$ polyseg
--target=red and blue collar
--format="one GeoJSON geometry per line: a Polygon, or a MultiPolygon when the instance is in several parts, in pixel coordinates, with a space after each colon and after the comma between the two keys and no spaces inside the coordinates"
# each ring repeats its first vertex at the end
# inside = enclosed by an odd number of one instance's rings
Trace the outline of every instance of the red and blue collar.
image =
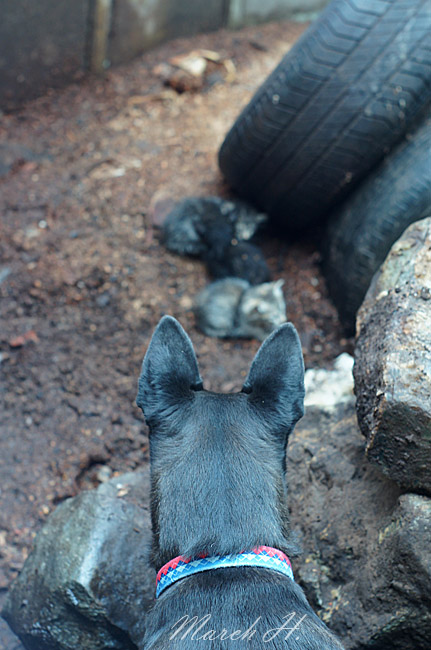
{"type": "Polygon", "coordinates": [[[291,564],[289,559],[284,553],[277,549],[265,546],[259,546],[258,548],[237,554],[222,556],[202,556],[195,558],[186,558],[183,556],[176,557],[163,566],[158,572],[156,582],[156,597],[157,599],[164,590],[175,582],[185,577],[201,572],[214,569],[240,566],[261,567],[274,570],[287,576],[291,579],[294,580],[291,564]]]}

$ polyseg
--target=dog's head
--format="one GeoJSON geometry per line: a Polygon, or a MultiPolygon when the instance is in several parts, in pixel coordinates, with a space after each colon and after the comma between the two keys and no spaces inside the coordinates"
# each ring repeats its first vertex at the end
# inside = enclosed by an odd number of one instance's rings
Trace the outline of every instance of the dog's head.
{"type": "Polygon", "coordinates": [[[219,554],[236,553],[262,544],[279,548],[288,553],[293,553],[289,533],[284,474],[286,445],[289,434],[303,413],[304,385],[304,366],[299,338],[293,325],[287,323],[281,326],[265,340],[253,361],[242,391],[234,394],[217,394],[204,390],[192,344],[185,331],[174,318],[166,316],[160,322],[154,333],[143,362],[138,391],[137,403],[142,409],[150,429],[150,448],[152,483],[152,514],[156,564],[160,565],[177,555],[193,556],[200,553],[219,554]]]}

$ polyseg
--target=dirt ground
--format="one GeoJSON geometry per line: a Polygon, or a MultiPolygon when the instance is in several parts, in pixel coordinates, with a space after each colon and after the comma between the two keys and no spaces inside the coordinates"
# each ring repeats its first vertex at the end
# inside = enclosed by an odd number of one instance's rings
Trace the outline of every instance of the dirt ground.
{"type": "MultiPolygon", "coordinates": [[[[195,329],[191,306],[193,297],[209,280],[200,261],[175,257],[162,247],[157,226],[163,201],[193,195],[229,195],[217,167],[216,155],[225,133],[247,100],[305,27],[284,22],[232,32],[224,31],[171,42],[122,67],[36,100],[17,113],[0,117],[0,186],[1,196],[0,283],[1,315],[0,338],[1,415],[0,458],[0,603],[11,580],[17,575],[43,522],[59,502],[116,474],[148,462],[148,431],[134,402],[140,364],[153,329],[162,315],[169,312],[181,321],[194,341],[207,389],[227,391],[238,390],[259,342],[209,339],[195,329]],[[229,62],[229,74],[212,74],[200,91],[178,93],[162,84],[159,64],[200,47],[219,52],[229,62]]],[[[300,331],[307,366],[327,366],[340,352],[351,349],[351,341],[345,340],[319,271],[319,254],[314,243],[292,244],[268,235],[262,245],[274,278],[284,278],[288,317],[300,331]]],[[[0,644],[11,649],[17,647],[2,625],[0,644]]]]}

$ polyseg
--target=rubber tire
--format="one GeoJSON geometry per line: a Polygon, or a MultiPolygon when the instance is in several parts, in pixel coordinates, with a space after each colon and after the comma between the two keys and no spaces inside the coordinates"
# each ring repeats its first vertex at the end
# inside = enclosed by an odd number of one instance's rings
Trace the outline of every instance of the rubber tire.
{"type": "Polygon", "coordinates": [[[338,310],[341,321],[349,333],[354,333],[356,313],[362,302],[373,276],[385,259],[393,244],[411,223],[431,215],[431,117],[390,154],[372,176],[368,177],[330,220],[323,247],[323,267],[330,295],[338,310]]]}
{"type": "Polygon", "coordinates": [[[400,140],[418,112],[431,98],[431,0],[334,0],[294,46],[260,88],[233,125],[219,150],[219,165],[229,184],[242,196],[253,202],[289,230],[297,231],[317,222],[400,140]]]}

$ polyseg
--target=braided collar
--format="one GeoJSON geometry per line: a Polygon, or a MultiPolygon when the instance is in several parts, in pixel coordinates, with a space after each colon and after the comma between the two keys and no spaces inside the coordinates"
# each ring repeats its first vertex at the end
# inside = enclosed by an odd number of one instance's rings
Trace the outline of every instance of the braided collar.
{"type": "Polygon", "coordinates": [[[237,554],[222,556],[200,556],[196,558],[186,558],[182,555],[171,560],[160,569],[157,575],[156,582],[156,597],[157,599],[164,590],[175,582],[185,577],[208,570],[221,568],[242,566],[261,567],[274,570],[287,576],[291,579],[294,580],[291,564],[289,559],[284,553],[277,549],[265,546],[259,546],[258,548],[237,554]]]}

